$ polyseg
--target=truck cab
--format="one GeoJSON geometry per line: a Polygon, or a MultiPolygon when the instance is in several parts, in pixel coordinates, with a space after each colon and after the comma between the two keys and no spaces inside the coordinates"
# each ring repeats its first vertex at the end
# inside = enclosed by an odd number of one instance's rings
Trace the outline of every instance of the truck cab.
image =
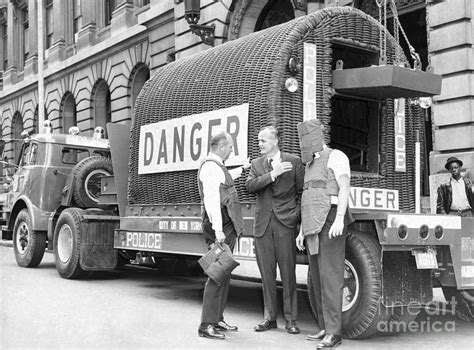
{"type": "Polygon", "coordinates": [[[100,189],[100,176],[112,174],[106,169],[89,171],[84,175],[84,163],[89,159],[105,159],[110,158],[109,141],[98,136],[102,134],[102,128],[96,128],[94,136],[81,136],[78,128],[73,128],[69,134],[53,134],[51,128],[47,126],[44,133],[29,135],[25,132],[19,159],[15,164],[4,162],[7,174],[3,207],[3,213],[5,224],[2,228],[2,239],[13,238],[15,256],[20,266],[34,267],[40,263],[46,246],[53,250],[47,235],[49,218],[62,208],[73,204],[79,206],[94,206],[98,201],[98,193],[100,189]]]}

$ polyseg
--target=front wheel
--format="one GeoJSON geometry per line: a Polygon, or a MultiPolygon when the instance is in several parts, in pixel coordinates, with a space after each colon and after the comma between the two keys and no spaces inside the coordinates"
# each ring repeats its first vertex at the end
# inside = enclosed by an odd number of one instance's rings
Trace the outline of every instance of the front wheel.
{"type": "Polygon", "coordinates": [[[79,210],[74,208],[67,208],[59,216],[54,235],[54,253],[56,269],[62,278],[71,279],[77,279],[87,277],[92,273],[81,269],[80,262],[81,231],[81,219],[79,210]]]}
{"type": "Polygon", "coordinates": [[[24,209],[19,212],[14,225],[13,236],[13,243],[15,258],[19,266],[24,267],[37,267],[43,258],[46,246],[46,232],[32,232],[32,221],[27,209],[24,209]]]}

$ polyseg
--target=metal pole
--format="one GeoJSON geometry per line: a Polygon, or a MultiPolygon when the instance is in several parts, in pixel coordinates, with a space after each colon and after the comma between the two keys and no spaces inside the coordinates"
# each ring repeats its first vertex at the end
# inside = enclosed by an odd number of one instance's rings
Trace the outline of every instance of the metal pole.
{"type": "Polygon", "coordinates": [[[420,205],[421,200],[420,196],[421,186],[421,158],[420,151],[419,130],[416,131],[415,154],[415,213],[419,214],[420,212],[420,205]]]}
{"type": "Polygon", "coordinates": [[[38,25],[38,29],[37,33],[38,37],[38,131],[41,132],[43,131],[43,126],[45,118],[45,112],[44,93],[44,78],[43,73],[44,61],[43,22],[43,0],[37,0],[38,25]]]}

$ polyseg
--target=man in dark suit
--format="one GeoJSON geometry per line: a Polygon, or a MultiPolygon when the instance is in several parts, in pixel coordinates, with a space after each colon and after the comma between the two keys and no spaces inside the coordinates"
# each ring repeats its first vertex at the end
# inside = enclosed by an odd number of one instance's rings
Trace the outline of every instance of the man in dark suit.
{"type": "Polygon", "coordinates": [[[304,167],[299,157],[288,153],[280,152],[278,130],[271,125],[262,129],[258,135],[259,148],[262,156],[252,161],[251,168],[246,184],[248,192],[257,194],[254,230],[257,263],[262,277],[264,304],[264,320],[253,328],[259,332],[277,328],[277,321],[276,265],[278,265],[283,286],[283,307],[287,333],[296,334],[300,332],[297,323],[297,302],[295,269],[296,265],[296,248],[295,241],[297,226],[300,220],[300,197],[303,189],[304,173],[304,167]]]}

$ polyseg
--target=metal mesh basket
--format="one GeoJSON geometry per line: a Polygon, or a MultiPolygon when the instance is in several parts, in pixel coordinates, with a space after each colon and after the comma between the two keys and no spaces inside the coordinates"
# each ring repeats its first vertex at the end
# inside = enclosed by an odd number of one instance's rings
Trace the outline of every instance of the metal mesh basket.
{"type": "MultiPolygon", "coordinates": [[[[289,57],[296,57],[303,63],[303,43],[309,42],[317,45],[317,87],[316,91],[317,115],[326,128],[326,142],[330,144],[331,110],[332,47],[334,42],[342,40],[363,47],[378,47],[380,30],[384,30],[375,19],[356,9],[347,7],[325,9],[274,27],[254,33],[169,64],[160,69],[145,85],[137,100],[131,132],[131,146],[128,195],[128,203],[150,205],[176,203],[200,203],[197,185],[197,170],[138,175],[138,153],[140,130],[142,125],[228,107],[249,102],[249,121],[248,144],[249,156],[253,159],[259,156],[257,134],[261,127],[270,124],[276,124],[281,132],[281,147],[284,151],[299,154],[297,125],[303,118],[303,92],[301,88],[290,94],[284,87],[285,80],[291,76],[287,66],[289,57]]],[[[378,174],[358,174],[352,177],[351,186],[378,187],[399,190],[401,209],[414,211],[414,152],[415,130],[420,130],[423,137],[423,121],[407,107],[406,149],[408,170],[404,173],[394,173],[394,138],[393,101],[389,100],[380,117],[380,152],[382,156],[378,174]]],[[[246,179],[242,177],[236,181],[240,201],[253,203],[254,197],[246,192],[244,185],[246,179]]],[[[389,34],[387,45],[388,64],[393,62],[396,42],[389,34]]],[[[296,74],[299,86],[303,86],[303,72],[296,74]]]]}

